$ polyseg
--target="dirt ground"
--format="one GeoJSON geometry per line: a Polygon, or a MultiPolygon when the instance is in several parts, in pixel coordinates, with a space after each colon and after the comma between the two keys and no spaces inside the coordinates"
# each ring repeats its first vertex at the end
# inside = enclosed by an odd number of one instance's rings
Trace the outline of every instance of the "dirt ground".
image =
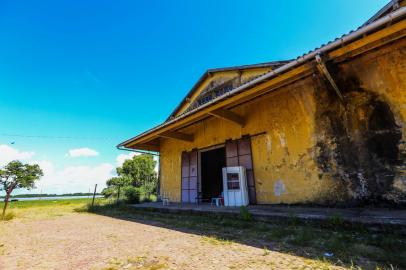
{"type": "Polygon", "coordinates": [[[308,259],[302,257],[233,242],[224,241],[214,238],[167,229],[156,224],[146,224],[87,213],[73,213],[65,215],[49,217],[42,219],[17,219],[1,223],[0,246],[0,269],[8,270],[15,269],[150,269],[318,269],[343,269],[320,261],[308,259]]]}

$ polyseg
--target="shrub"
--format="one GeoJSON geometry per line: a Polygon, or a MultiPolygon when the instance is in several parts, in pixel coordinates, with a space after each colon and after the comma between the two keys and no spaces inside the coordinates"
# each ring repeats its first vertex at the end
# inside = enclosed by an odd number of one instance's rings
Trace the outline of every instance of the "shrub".
{"type": "Polygon", "coordinates": [[[129,203],[139,203],[140,201],[141,196],[141,192],[139,188],[134,187],[130,186],[125,186],[127,187],[123,187],[123,192],[125,199],[126,202],[129,203]]]}
{"type": "Polygon", "coordinates": [[[144,195],[142,199],[142,202],[152,202],[153,200],[149,197],[145,195],[144,195]]]}
{"type": "Polygon", "coordinates": [[[246,221],[250,221],[252,220],[252,216],[250,212],[249,212],[247,207],[245,206],[241,206],[240,209],[240,217],[241,219],[246,221]]]}
{"type": "Polygon", "coordinates": [[[112,187],[108,187],[104,189],[103,189],[101,193],[105,198],[108,198],[114,196],[112,195],[116,195],[116,192],[114,188],[112,187]]]}

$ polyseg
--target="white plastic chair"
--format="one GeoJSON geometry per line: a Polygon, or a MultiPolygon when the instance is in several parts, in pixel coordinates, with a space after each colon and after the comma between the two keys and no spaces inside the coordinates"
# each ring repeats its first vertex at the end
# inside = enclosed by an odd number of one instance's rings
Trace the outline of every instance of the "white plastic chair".
{"type": "Polygon", "coordinates": [[[170,203],[169,195],[164,192],[165,193],[163,193],[160,195],[163,206],[169,205],[170,203]]]}

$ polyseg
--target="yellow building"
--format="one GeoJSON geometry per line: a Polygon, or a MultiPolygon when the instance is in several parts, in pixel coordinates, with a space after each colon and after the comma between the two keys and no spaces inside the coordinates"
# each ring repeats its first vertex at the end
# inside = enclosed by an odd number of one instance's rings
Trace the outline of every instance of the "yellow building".
{"type": "Polygon", "coordinates": [[[197,198],[220,197],[222,190],[222,167],[243,166],[247,171],[249,198],[250,204],[307,203],[325,204],[374,203],[388,202],[397,204],[406,203],[406,1],[392,1],[360,28],[294,60],[207,70],[165,122],[118,145],[119,149],[160,152],[160,191],[170,197],[172,201],[195,202],[197,198]]]}

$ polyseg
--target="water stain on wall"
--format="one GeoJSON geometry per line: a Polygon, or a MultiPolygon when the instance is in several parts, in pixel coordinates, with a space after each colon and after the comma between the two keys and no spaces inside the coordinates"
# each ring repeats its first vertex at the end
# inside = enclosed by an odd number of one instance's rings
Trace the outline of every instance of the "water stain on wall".
{"type": "Polygon", "coordinates": [[[398,202],[404,200],[405,194],[394,189],[394,181],[398,173],[398,168],[403,164],[405,159],[401,157],[400,145],[402,141],[401,129],[396,122],[396,117],[389,104],[378,94],[362,87],[357,78],[336,67],[329,67],[344,97],[343,103],[328,83],[319,74],[315,78],[317,106],[316,113],[316,132],[317,136],[316,151],[316,160],[322,177],[328,176],[338,182],[337,193],[342,201],[360,204],[379,204],[383,202],[398,202]]]}

